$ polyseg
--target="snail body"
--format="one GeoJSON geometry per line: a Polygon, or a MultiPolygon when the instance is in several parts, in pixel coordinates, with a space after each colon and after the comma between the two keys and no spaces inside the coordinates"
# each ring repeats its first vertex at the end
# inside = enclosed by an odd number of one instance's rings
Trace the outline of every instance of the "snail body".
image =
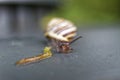
{"type": "Polygon", "coordinates": [[[55,48],[57,52],[66,53],[73,51],[72,50],[72,48],[70,46],[71,43],[77,39],[75,37],[77,33],[75,32],[77,32],[77,28],[73,23],[68,20],[60,18],[54,18],[52,19],[51,19],[47,26],[45,33],[45,36],[50,39],[51,42],[53,47],[55,48]]]}

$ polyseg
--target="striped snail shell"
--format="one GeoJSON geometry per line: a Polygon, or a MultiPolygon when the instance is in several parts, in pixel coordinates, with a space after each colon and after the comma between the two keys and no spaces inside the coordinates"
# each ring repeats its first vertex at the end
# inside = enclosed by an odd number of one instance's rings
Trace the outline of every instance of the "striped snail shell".
{"type": "Polygon", "coordinates": [[[53,38],[57,40],[69,42],[71,38],[72,39],[75,35],[76,37],[76,32],[77,28],[76,27],[73,23],[68,20],[67,20],[60,18],[55,18],[51,19],[47,26],[45,34],[46,38],[47,37],[53,38]]]}

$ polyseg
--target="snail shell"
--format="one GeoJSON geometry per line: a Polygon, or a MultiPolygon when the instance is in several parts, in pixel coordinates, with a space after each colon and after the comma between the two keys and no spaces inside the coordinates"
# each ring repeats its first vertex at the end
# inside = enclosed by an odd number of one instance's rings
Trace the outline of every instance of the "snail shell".
{"type": "Polygon", "coordinates": [[[51,19],[47,26],[45,34],[46,37],[53,38],[57,40],[69,42],[75,35],[76,37],[76,32],[77,28],[76,27],[73,23],[68,20],[67,20],[60,18],[54,18],[52,19],[51,19]]]}

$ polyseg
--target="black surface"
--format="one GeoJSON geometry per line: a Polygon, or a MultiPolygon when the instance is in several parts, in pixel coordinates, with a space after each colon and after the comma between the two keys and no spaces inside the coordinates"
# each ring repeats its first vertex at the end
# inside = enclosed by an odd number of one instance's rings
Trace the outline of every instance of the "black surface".
{"type": "Polygon", "coordinates": [[[37,55],[42,52],[43,49],[46,44],[46,40],[43,35],[44,34],[40,34],[41,37],[27,37],[16,39],[1,39],[0,42],[0,80],[120,80],[120,32],[120,28],[100,28],[98,29],[92,28],[90,29],[81,29],[80,28],[79,33],[84,37],[73,44],[72,43],[72,48],[73,46],[74,50],[72,53],[68,54],[64,54],[54,53],[53,57],[49,58],[50,59],[43,60],[37,63],[32,64],[23,66],[15,66],[14,63],[18,60],[22,58],[37,55]]]}

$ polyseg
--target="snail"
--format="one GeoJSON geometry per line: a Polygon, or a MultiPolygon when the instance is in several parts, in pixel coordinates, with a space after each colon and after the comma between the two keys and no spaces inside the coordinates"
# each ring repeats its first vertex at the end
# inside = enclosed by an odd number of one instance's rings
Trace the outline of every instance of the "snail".
{"type": "Polygon", "coordinates": [[[68,53],[72,51],[72,47],[71,49],[70,44],[74,42],[83,36],[78,36],[76,39],[75,37],[77,33],[75,32],[77,32],[77,28],[73,23],[68,20],[60,18],[54,18],[52,19],[51,19],[47,26],[45,31],[45,35],[51,42],[51,44],[53,48],[54,49],[58,52],[63,53],[68,53]]]}

